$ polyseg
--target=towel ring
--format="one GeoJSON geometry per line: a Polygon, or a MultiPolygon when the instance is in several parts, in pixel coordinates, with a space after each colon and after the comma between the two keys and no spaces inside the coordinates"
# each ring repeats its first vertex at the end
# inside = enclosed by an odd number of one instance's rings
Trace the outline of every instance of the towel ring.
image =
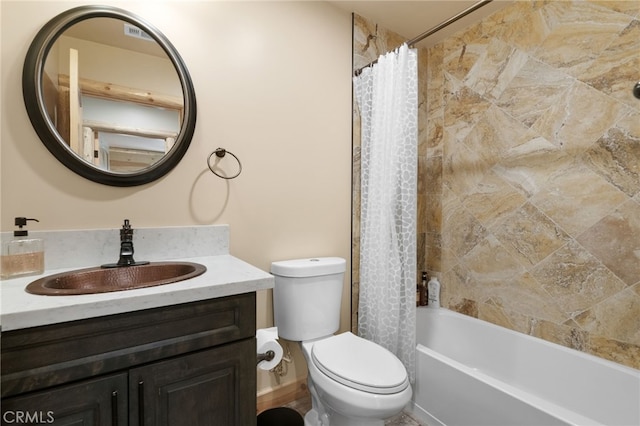
{"type": "Polygon", "coordinates": [[[240,175],[242,169],[242,165],[239,159],[236,155],[229,151],[223,148],[218,148],[212,152],[209,156],[207,162],[208,166],[212,173],[221,178],[229,180],[235,178],[240,175]],[[211,158],[214,154],[219,158],[224,158],[227,153],[234,157],[237,162],[239,167],[238,171],[235,175],[227,177],[219,174],[215,171],[210,162],[211,158]]]}

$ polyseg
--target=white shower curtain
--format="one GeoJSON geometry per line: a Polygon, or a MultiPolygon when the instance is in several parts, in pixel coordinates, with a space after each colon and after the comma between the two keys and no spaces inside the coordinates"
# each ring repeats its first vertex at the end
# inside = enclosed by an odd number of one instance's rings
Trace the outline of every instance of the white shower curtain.
{"type": "Polygon", "coordinates": [[[413,383],[415,375],[415,346],[416,243],[417,153],[417,52],[405,44],[395,51],[381,56],[376,64],[363,70],[354,80],[355,95],[359,107],[361,119],[361,208],[360,273],[358,328],[359,335],[385,347],[398,356],[405,366],[413,383]]]}

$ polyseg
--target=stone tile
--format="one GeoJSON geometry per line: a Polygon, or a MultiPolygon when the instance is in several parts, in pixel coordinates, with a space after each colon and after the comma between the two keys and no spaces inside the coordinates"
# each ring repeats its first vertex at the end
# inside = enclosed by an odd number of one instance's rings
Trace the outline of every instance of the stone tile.
{"type": "Polygon", "coordinates": [[[425,182],[424,189],[423,187],[425,193],[438,194],[442,194],[442,167],[443,169],[442,160],[443,160],[442,156],[430,156],[425,159],[425,174],[421,176],[425,182]]]}
{"type": "Polygon", "coordinates": [[[471,150],[461,143],[455,140],[450,132],[445,132],[445,139],[444,146],[446,155],[443,160],[443,175],[442,173],[443,184],[451,190],[457,195],[463,197],[474,192],[476,186],[483,180],[485,175],[490,172],[490,167],[484,161],[480,152],[471,150]]]}
{"type": "Polygon", "coordinates": [[[511,255],[527,268],[531,267],[536,265],[550,254],[567,243],[571,239],[561,228],[530,203],[525,203],[522,207],[515,211],[492,229],[493,233],[511,255]]]}
{"type": "Polygon", "coordinates": [[[454,136],[455,140],[462,141],[481,118],[483,114],[491,105],[490,103],[477,93],[463,85],[457,80],[450,77],[445,79],[444,87],[445,101],[444,126],[454,136]]]}
{"type": "Polygon", "coordinates": [[[419,149],[422,153],[422,146],[424,143],[424,155],[428,157],[442,156],[443,152],[444,130],[444,108],[441,108],[428,114],[426,130],[426,140],[423,144],[421,140],[419,143],[419,149]]]}
{"type": "Polygon", "coordinates": [[[486,303],[480,304],[478,311],[478,318],[485,321],[516,331],[523,333],[528,334],[530,330],[530,318],[515,311],[510,311],[506,310],[500,304],[496,304],[493,300],[490,300],[486,303]]]}
{"type": "Polygon", "coordinates": [[[486,234],[486,229],[458,202],[454,207],[448,206],[443,208],[443,245],[453,252],[458,259],[466,254],[475,247],[479,242],[483,240],[486,234]]]}
{"type": "MultiPolygon", "coordinates": [[[[577,316],[575,320],[581,328],[593,335],[602,336],[606,336],[617,341],[629,343],[640,346],[640,295],[635,291],[630,288],[616,294],[577,316]]],[[[639,283],[636,287],[640,287],[639,283]]]]}
{"type": "Polygon", "coordinates": [[[561,97],[555,105],[545,111],[532,126],[532,129],[549,141],[566,150],[573,155],[579,154],[588,148],[619,120],[629,113],[628,107],[612,98],[596,90],[581,82],[576,81],[567,92],[566,96],[561,97]]]}
{"type": "MultiPolygon", "coordinates": [[[[484,288],[478,292],[484,302],[483,309],[491,305],[494,315],[504,316],[510,322],[518,325],[518,330],[529,334],[530,328],[529,319],[534,318],[560,323],[566,321],[568,316],[556,302],[553,298],[531,274],[525,272],[518,276],[514,277],[508,282],[497,282],[491,287],[484,288]]],[[[495,319],[490,322],[498,323],[495,319]]]]}
{"type": "Polygon", "coordinates": [[[554,67],[565,71],[573,75],[590,66],[591,62],[612,43],[620,32],[630,24],[631,16],[617,13],[611,13],[610,9],[586,1],[572,2],[553,1],[548,3],[541,12],[551,31],[540,46],[534,53],[537,58],[554,67]]]}
{"type": "Polygon", "coordinates": [[[510,82],[495,103],[527,127],[529,127],[548,109],[557,103],[568,91],[575,79],[562,72],[534,59],[529,59],[510,82]]]}
{"type": "Polygon", "coordinates": [[[490,39],[483,36],[483,30],[482,25],[477,24],[470,27],[466,30],[455,34],[447,39],[442,43],[443,49],[443,70],[452,76],[459,80],[463,80],[467,75],[477,61],[485,52],[490,39]]]}
{"type": "Polygon", "coordinates": [[[428,129],[429,123],[428,104],[427,63],[428,51],[425,49],[417,49],[418,55],[417,54],[418,63],[418,103],[417,110],[418,118],[417,122],[418,128],[418,156],[426,156],[427,152],[427,146],[429,139],[428,129]]]}
{"type": "Polygon", "coordinates": [[[575,73],[576,77],[599,91],[615,98],[631,107],[637,107],[638,101],[632,94],[632,83],[638,80],[638,70],[640,70],[640,20],[635,19],[629,24],[605,51],[591,62],[587,68],[575,73]]]}
{"type": "Polygon", "coordinates": [[[640,346],[618,341],[602,336],[592,336],[589,343],[588,352],[596,356],[616,362],[640,370],[640,346]]]}
{"type": "Polygon", "coordinates": [[[634,111],[620,121],[603,136],[584,154],[584,160],[588,166],[630,197],[640,193],[640,112],[634,111]]]}
{"type": "Polygon", "coordinates": [[[573,166],[574,158],[566,152],[531,130],[517,143],[520,143],[503,153],[500,162],[493,167],[493,171],[512,186],[527,196],[535,195],[555,177],[564,173],[573,166]]]}
{"type": "Polygon", "coordinates": [[[590,227],[618,206],[627,200],[625,194],[610,185],[600,176],[585,167],[577,167],[572,169],[568,169],[548,182],[546,186],[530,199],[532,203],[563,228],[566,232],[575,237],[590,227]]]}
{"type": "Polygon", "coordinates": [[[421,233],[426,232],[428,224],[426,220],[427,208],[427,196],[421,193],[417,193],[417,217],[416,232],[421,233]]]}
{"type": "Polygon", "coordinates": [[[445,99],[443,95],[444,89],[443,57],[444,53],[442,44],[431,47],[427,52],[427,65],[426,74],[427,88],[426,92],[427,96],[427,111],[430,113],[443,108],[445,99]]]}
{"type": "Polygon", "coordinates": [[[425,216],[426,232],[435,232],[440,233],[442,228],[442,199],[440,193],[430,193],[425,196],[425,216]]]}
{"type": "Polygon", "coordinates": [[[425,268],[432,274],[441,271],[443,267],[442,256],[443,251],[442,246],[442,235],[438,232],[429,232],[425,236],[426,242],[425,268]]]}
{"type": "Polygon", "coordinates": [[[420,275],[419,273],[426,268],[425,263],[427,247],[426,244],[426,234],[423,232],[418,232],[416,239],[416,276],[419,277],[420,275]]]}
{"type": "Polygon", "coordinates": [[[588,344],[588,334],[580,329],[575,323],[570,322],[566,324],[559,324],[542,320],[544,321],[537,321],[532,328],[531,335],[555,343],[574,349],[582,351],[586,351],[588,344]]]}
{"type": "MultiPolygon", "coordinates": [[[[419,129],[419,150],[424,166],[432,157],[442,157],[441,209],[431,198],[428,181],[434,179],[421,171],[421,217],[418,265],[442,277],[442,305],[492,322],[640,369],[640,345],[625,340],[634,339],[632,314],[640,293],[640,276],[634,268],[639,264],[632,241],[640,239],[640,232],[630,219],[640,217],[640,184],[637,146],[640,122],[638,101],[630,96],[629,80],[635,82],[640,55],[637,20],[640,16],[640,1],[591,0],[587,1],[532,0],[516,2],[428,50],[427,63],[420,61],[420,77],[426,76],[426,109],[420,109],[420,119],[428,122],[419,129]],[[575,239],[557,249],[553,243],[555,228],[575,239]],[[505,115],[527,128],[527,132],[514,131],[505,115]],[[429,227],[442,222],[440,233],[429,227]],[[434,211],[442,210],[441,219],[434,219],[434,211]],[[497,131],[507,126],[508,138],[497,131]],[[527,208],[543,212],[525,214],[527,208]],[[509,233],[522,236],[518,242],[509,233]]],[[[356,56],[368,42],[371,56],[387,51],[390,38],[383,29],[370,25],[356,35],[356,56]]],[[[354,240],[358,239],[357,219],[354,219],[354,240]]],[[[357,326],[357,304],[352,320],[357,326]]],[[[354,180],[354,192],[360,193],[354,180]]]]}
{"type": "Polygon", "coordinates": [[[354,14],[354,70],[367,65],[378,58],[378,56],[399,46],[407,39],[391,31],[378,27],[378,25],[361,16],[354,14]]]}
{"type": "Polygon", "coordinates": [[[465,196],[462,200],[464,207],[467,208],[482,225],[488,228],[492,226],[506,216],[524,204],[526,197],[516,190],[503,179],[491,171],[485,175],[475,188],[473,192],[465,196]]]}
{"type": "Polygon", "coordinates": [[[480,153],[483,162],[490,167],[496,164],[500,159],[504,152],[513,147],[526,135],[528,129],[519,122],[507,114],[497,107],[493,105],[486,110],[473,128],[462,142],[474,153],[480,153]]]}
{"type": "Polygon", "coordinates": [[[475,301],[467,299],[462,299],[462,301],[455,305],[450,307],[450,309],[462,314],[475,318],[479,318],[478,305],[475,301]]]}
{"type": "Polygon", "coordinates": [[[614,11],[624,13],[631,16],[639,17],[640,13],[640,0],[590,0],[592,3],[597,4],[610,9],[614,11]]]}
{"type": "Polygon", "coordinates": [[[477,317],[477,301],[480,296],[475,292],[480,288],[471,279],[469,273],[464,264],[459,263],[449,270],[441,274],[440,278],[441,284],[441,306],[472,316],[477,317]]]}
{"type": "Polygon", "coordinates": [[[540,2],[524,1],[514,2],[514,4],[510,7],[505,8],[487,18],[487,23],[485,27],[488,32],[501,40],[509,43],[526,52],[531,52],[538,48],[551,31],[551,29],[546,21],[540,11],[541,6],[540,2]]]}
{"type": "Polygon", "coordinates": [[[468,272],[469,280],[480,288],[478,291],[481,299],[475,299],[481,302],[486,300],[490,297],[500,297],[500,293],[505,287],[509,287],[516,279],[525,273],[525,269],[504,247],[493,235],[488,235],[475,244],[472,250],[465,255],[462,260],[468,272]]]}
{"type": "Polygon", "coordinates": [[[353,29],[354,49],[353,53],[354,65],[354,70],[365,66],[370,63],[378,57],[380,53],[375,48],[375,44],[371,43],[377,36],[377,25],[376,25],[365,18],[357,14],[354,14],[354,24],[353,29]]]}
{"type": "Polygon", "coordinates": [[[417,194],[426,194],[427,183],[425,179],[423,178],[428,171],[427,166],[427,160],[426,155],[417,155],[417,171],[418,175],[417,184],[417,194]]]}
{"type": "Polygon", "coordinates": [[[426,157],[429,141],[429,134],[430,130],[428,113],[426,111],[426,107],[423,105],[419,105],[417,112],[418,131],[417,148],[417,155],[420,157],[426,157]]]}
{"type": "Polygon", "coordinates": [[[625,284],[610,271],[597,259],[577,243],[572,241],[549,256],[530,270],[531,274],[554,299],[566,314],[572,316],[577,315],[625,288],[625,284]]]}
{"type": "MultiPolygon", "coordinates": [[[[361,146],[361,120],[360,113],[358,107],[357,102],[354,101],[353,105],[352,116],[352,134],[353,144],[354,150],[357,146],[358,150],[361,146]]],[[[357,159],[359,161],[359,155],[357,159]]],[[[354,156],[354,162],[356,159],[354,156]]],[[[354,98],[355,100],[355,93],[354,98]]]]}
{"type": "Polygon", "coordinates": [[[640,282],[640,238],[640,205],[634,201],[629,200],[613,212],[605,217],[577,238],[579,242],[624,282],[628,285],[633,285],[640,282]]]}
{"type": "MultiPolygon", "coordinates": [[[[452,250],[450,244],[447,244],[444,240],[444,236],[449,232],[443,228],[440,233],[442,234],[441,243],[441,259],[443,266],[441,270],[443,273],[450,270],[458,264],[459,260],[452,250]]],[[[461,204],[455,193],[445,186],[442,196],[442,212],[443,222],[444,224],[445,217],[453,210],[460,208],[461,204]]]]}
{"type": "Polygon", "coordinates": [[[498,99],[502,94],[511,81],[524,65],[528,59],[528,55],[524,52],[511,46],[503,41],[496,39],[492,39],[463,80],[464,84],[472,89],[476,92],[490,99],[498,99]]]}

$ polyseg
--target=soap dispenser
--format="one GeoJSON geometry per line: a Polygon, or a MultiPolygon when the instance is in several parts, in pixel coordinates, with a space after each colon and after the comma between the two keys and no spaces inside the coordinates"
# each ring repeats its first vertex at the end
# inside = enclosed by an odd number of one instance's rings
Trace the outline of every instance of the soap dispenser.
{"type": "Polygon", "coordinates": [[[42,239],[28,237],[28,230],[22,228],[27,226],[27,221],[33,221],[40,222],[36,219],[30,219],[23,217],[15,217],[15,224],[19,229],[14,231],[14,239],[2,247],[0,278],[5,279],[19,276],[41,274],[44,272],[44,243],[42,239]]]}
{"type": "Polygon", "coordinates": [[[428,289],[428,307],[433,308],[440,308],[440,290],[441,286],[439,281],[438,281],[437,277],[433,276],[429,281],[427,285],[428,289]]]}

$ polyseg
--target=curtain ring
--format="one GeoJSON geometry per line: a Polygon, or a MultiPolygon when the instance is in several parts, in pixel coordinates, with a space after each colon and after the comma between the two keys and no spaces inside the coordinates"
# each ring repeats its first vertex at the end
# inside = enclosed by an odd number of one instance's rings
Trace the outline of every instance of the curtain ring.
{"type": "Polygon", "coordinates": [[[212,173],[221,178],[229,180],[235,178],[240,175],[242,169],[242,165],[239,159],[236,155],[229,151],[223,148],[218,148],[212,152],[209,156],[207,162],[209,168],[212,173]],[[239,167],[238,172],[234,175],[229,177],[221,175],[214,171],[214,169],[211,164],[211,157],[215,154],[219,158],[224,158],[227,153],[234,157],[237,162],[239,167]]]}

